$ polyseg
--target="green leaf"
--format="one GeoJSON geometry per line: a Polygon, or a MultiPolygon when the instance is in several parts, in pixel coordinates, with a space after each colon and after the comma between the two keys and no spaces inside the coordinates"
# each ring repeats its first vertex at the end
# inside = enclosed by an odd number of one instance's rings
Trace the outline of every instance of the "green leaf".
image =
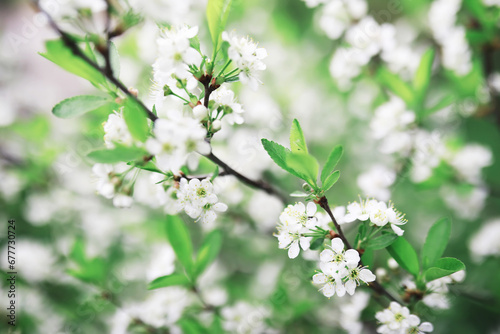
{"type": "Polygon", "coordinates": [[[297,177],[302,178],[302,176],[298,173],[288,166],[286,160],[288,155],[292,154],[290,150],[281,145],[274,142],[266,139],[261,139],[263,146],[273,161],[280,167],[291,174],[297,177]]]}
{"type": "Polygon", "coordinates": [[[413,85],[417,98],[421,101],[423,100],[430,81],[435,52],[433,49],[429,49],[424,53],[422,57],[418,68],[415,74],[413,81],[413,85]]]}
{"type": "Polygon", "coordinates": [[[386,248],[391,255],[402,268],[416,277],[419,273],[419,262],[418,257],[416,252],[409,242],[402,237],[398,237],[389,247],[386,248]]]}
{"type": "Polygon", "coordinates": [[[414,95],[412,90],[408,84],[387,69],[381,66],[378,71],[376,76],[379,82],[401,98],[405,101],[407,105],[412,106],[414,99],[414,95]]]}
{"type": "Polygon", "coordinates": [[[100,163],[111,163],[135,161],[141,159],[148,154],[143,148],[133,147],[129,147],[118,145],[112,149],[104,149],[96,150],[91,152],[86,156],[95,162],[100,163]]]}
{"type": "Polygon", "coordinates": [[[127,98],[124,103],[123,114],[124,119],[131,134],[134,138],[142,142],[145,142],[149,135],[149,129],[148,118],[141,106],[137,104],[133,99],[127,98]]]}
{"type": "Polygon", "coordinates": [[[216,258],[220,250],[222,242],[222,236],[219,230],[212,230],[205,238],[199,250],[196,262],[195,269],[195,276],[199,276],[216,258]]]}
{"type": "Polygon", "coordinates": [[[461,270],[465,270],[465,265],[459,260],[455,258],[448,257],[446,258],[442,258],[436,261],[435,266],[430,268],[425,271],[425,280],[428,282],[450,275],[461,270]]]}
{"type": "Polygon", "coordinates": [[[363,264],[370,268],[373,267],[374,255],[374,254],[373,250],[365,250],[365,251],[361,257],[363,264]]]}
{"type": "Polygon", "coordinates": [[[340,145],[336,145],[332,150],[329,155],[324,167],[321,173],[321,181],[323,185],[326,181],[326,180],[334,170],[334,169],[340,160],[343,154],[343,147],[340,145]]]}
{"type": "Polygon", "coordinates": [[[164,276],[157,278],[148,284],[148,290],[152,290],[165,287],[180,285],[189,285],[190,283],[189,279],[184,275],[180,274],[174,274],[170,275],[164,276]]]}
{"type": "Polygon", "coordinates": [[[206,11],[207,20],[209,28],[212,41],[214,46],[214,50],[216,50],[220,42],[221,34],[224,30],[226,25],[229,14],[231,4],[232,0],[208,0],[206,11]]]}
{"type": "Polygon", "coordinates": [[[304,135],[299,123],[296,118],[295,120],[294,118],[292,125],[290,133],[290,147],[292,152],[295,153],[308,153],[308,151],[304,135]]]}
{"type": "Polygon", "coordinates": [[[451,222],[449,218],[442,218],[433,224],[428,233],[424,244],[422,250],[422,260],[423,268],[428,268],[434,265],[435,262],[441,257],[445,250],[450,237],[451,231],[451,222]]]}
{"type": "Polygon", "coordinates": [[[142,164],[126,163],[129,165],[133,165],[137,168],[145,170],[152,172],[163,174],[165,174],[165,173],[158,169],[155,164],[151,161],[149,161],[144,164],[142,164]]]}
{"type": "Polygon", "coordinates": [[[52,112],[57,117],[66,119],[76,117],[97,109],[106,104],[111,104],[114,102],[105,97],[89,95],[81,95],[66,99],[60,102],[53,107],[52,112]]]}
{"type": "Polygon", "coordinates": [[[368,241],[365,246],[365,249],[377,250],[385,248],[391,245],[398,237],[396,234],[390,233],[386,233],[388,234],[383,234],[376,238],[369,240],[368,241]]]}
{"type": "Polygon", "coordinates": [[[450,105],[455,101],[456,97],[452,95],[446,95],[445,97],[438,102],[435,106],[428,108],[426,108],[422,109],[421,113],[421,117],[425,117],[430,115],[434,113],[435,112],[439,111],[446,107],[450,105]]]}
{"type": "MultiPolygon", "coordinates": [[[[106,78],[96,69],[74,54],[65,44],[61,39],[55,40],[47,41],[45,45],[47,50],[46,53],[40,53],[40,55],[51,61],[67,71],[83,78],[89,81],[95,85],[104,85],[106,82],[106,78]]],[[[86,53],[88,57],[91,55],[86,53]]]]}
{"type": "Polygon", "coordinates": [[[328,191],[338,180],[340,176],[340,171],[336,170],[334,173],[327,177],[327,178],[323,184],[322,183],[322,188],[324,191],[328,191]]]}
{"type": "Polygon", "coordinates": [[[193,268],[193,248],[189,232],[185,224],[179,216],[168,215],[166,225],[167,237],[178,259],[181,264],[185,269],[188,275],[191,276],[193,268]]]}
{"type": "Polygon", "coordinates": [[[113,75],[117,78],[119,77],[120,73],[120,57],[117,48],[113,42],[110,42],[109,54],[111,67],[113,75]]]}
{"type": "Polygon", "coordinates": [[[310,249],[312,250],[316,250],[320,248],[323,245],[325,238],[316,238],[310,245],[310,249]]]}
{"type": "Polygon", "coordinates": [[[299,177],[308,183],[314,188],[317,188],[317,179],[319,166],[317,160],[312,156],[308,154],[300,153],[291,153],[286,156],[286,165],[297,173],[299,177]]]}

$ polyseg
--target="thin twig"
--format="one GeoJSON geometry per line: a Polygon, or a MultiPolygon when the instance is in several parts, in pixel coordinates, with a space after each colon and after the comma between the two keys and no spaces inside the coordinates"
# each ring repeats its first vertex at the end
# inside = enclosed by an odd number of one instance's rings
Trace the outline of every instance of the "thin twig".
{"type": "Polygon", "coordinates": [[[144,105],[144,103],[128,90],[126,86],[117,78],[112,73],[108,73],[108,71],[100,66],[95,62],[88,57],[80,48],[70,35],[63,31],[57,24],[49,14],[40,6],[38,0],[36,3],[38,10],[46,15],[48,19],[50,25],[60,36],[65,45],[73,52],[73,54],[81,59],[98,71],[126,95],[140,105],[149,118],[154,121],[158,118],[149,108],[144,105]]]}
{"type": "Polygon", "coordinates": [[[279,191],[273,187],[269,184],[261,180],[256,181],[249,178],[241,174],[235,170],[231,168],[231,167],[221,160],[211,152],[210,154],[206,155],[207,158],[222,168],[223,168],[226,173],[234,176],[240,180],[243,183],[247,185],[261,190],[265,192],[270,195],[274,196],[281,200],[285,204],[287,201],[286,197],[279,191]]]}

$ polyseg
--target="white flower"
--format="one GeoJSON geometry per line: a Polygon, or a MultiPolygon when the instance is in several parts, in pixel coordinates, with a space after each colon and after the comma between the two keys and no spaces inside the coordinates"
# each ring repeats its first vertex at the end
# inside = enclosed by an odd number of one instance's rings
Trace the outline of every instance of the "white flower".
{"type": "Polygon", "coordinates": [[[410,312],[408,308],[400,305],[396,302],[391,302],[388,308],[382,311],[376,313],[375,318],[383,325],[377,328],[377,333],[386,334],[390,334],[403,333],[403,331],[409,327],[408,319],[410,316],[410,312]]]}
{"type": "Polygon", "coordinates": [[[227,205],[219,202],[217,195],[215,194],[213,185],[209,179],[198,180],[200,179],[193,179],[188,182],[186,178],[182,178],[179,183],[179,188],[176,194],[177,198],[176,207],[177,211],[183,210],[192,218],[203,223],[213,223],[217,216],[217,212],[225,212],[227,209],[227,205]]]}
{"type": "Polygon", "coordinates": [[[193,114],[197,120],[202,120],[207,117],[208,113],[208,109],[203,105],[200,104],[200,105],[195,106],[193,109],[193,114]]]}
{"type": "Polygon", "coordinates": [[[97,192],[104,197],[109,199],[113,198],[113,204],[117,207],[131,207],[133,200],[130,196],[130,192],[124,184],[129,181],[126,173],[129,168],[125,163],[122,163],[114,165],[97,163],[93,166],[92,171],[98,177],[97,184],[97,192]]]}
{"type": "Polygon", "coordinates": [[[213,114],[217,108],[223,112],[221,119],[223,117],[227,120],[229,124],[243,124],[244,120],[241,115],[244,111],[241,104],[237,103],[235,99],[235,95],[233,91],[229,89],[224,85],[223,85],[211,94],[210,99],[215,102],[213,114]]]}
{"type": "Polygon", "coordinates": [[[331,249],[325,249],[320,254],[320,267],[321,271],[313,276],[313,283],[321,285],[320,291],[328,298],[336,294],[340,297],[344,296],[346,292],[353,296],[356,287],[360,284],[360,281],[367,283],[375,280],[375,275],[369,270],[363,267],[358,266],[360,259],[359,253],[355,249],[344,250],[344,244],[340,238],[334,238],[331,243],[331,249]]]}
{"type": "Polygon", "coordinates": [[[355,266],[352,262],[347,262],[347,273],[343,276],[348,279],[344,282],[346,291],[349,295],[353,295],[355,291],[356,287],[360,285],[360,281],[367,283],[375,281],[376,277],[370,270],[363,267],[358,267],[357,262],[355,266]]]}
{"type": "Polygon", "coordinates": [[[408,322],[409,328],[407,329],[407,333],[416,334],[422,334],[430,332],[432,332],[434,328],[432,324],[428,322],[426,322],[420,323],[420,319],[418,316],[414,315],[410,315],[408,318],[408,322]]]}
{"type": "Polygon", "coordinates": [[[210,145],[205,141],[206,131],[196,119],[173,114],[175,116],[168,119],[157,119],[154,124],[154,138],[149,138],[146,143],[146,149],[152,154],[156,156],[157,165],[163,170],[170,171],[178,173],[181,167],[187,162],[189,154],[196,151],[202,154],[208,154],[210,151],[210,145]]]}
{"type": "Polygon", "coordinates": [[[309,201],[307,207],[302,203],[298,203],[294,205],[289,205],[282,213],[279,218],[280,222],[277,228],[279,233],[276,236],[278,239],[280,249],[288,249],[288,256],[293,259],[297,257],[300,252],[300,247],[304,250],[309,250],[311,237],[306,237],[302,234],[309,232],[309,229],[314,228],[318,222],[314,215],[317,209],[315,204],[309,201]]]}
{"type": "Polygon", "coordinates": [[[350,203],[347,207],[347,213],[343,219],[348,223],[352,222],[356,220],[365,221],[369,219],[370,217],[371,208],[379,202],[375,200],[370,200],[362,201],[360,198],[360,203],[356,202],[350,203]]]}
{"type": "Polygon", "coordinates": [[[253,306],[245,302],[241,302],[241,301],[232,306],[226,306],[221,309],[222,326],[225,331],[232,333],[251,334],[269,333],[270,330],[265,322],[265,320],[270,314],[269,310],[262,306],[253,306]]]}
{"type": "MultiPolygon", "coordinates": [[[[162,31],[162,36],[157,40],[159,56],[153,65],[154,75],[154,80],[162,84],[166,84],[173,74],[176,78],[183,79],[194,78],[189,71],[189,65],[199,65],[201,62],[201,56],[195,49],[191,47],[189,39],[195,37],[198,32],[198,27],[189,27],[185,26],[175,26],[170,29],[166,29],[162,31]]],[[[168,85],[172,88],[176,85],[168,85]]]]}
{"type": "Polygon", "coordinates": [[[240,81],[244,84],[248,84],[252,89],[256,90],[260,81],[256,78],[257,72],[265,70],[267,66],[261,61],[268,56],[265,48],[258,48],[256,43],[254,43],[250,38],[240,38],[233,33],[229,34],[226,32],[222,32],[222,39],[230,44],[228,51],[228,56],[241,71],[239,75],[240,81]]]}
{"type": "Polygon", "coordinates": [[[133,139],[124,120],[121,112],[116,112],[110,114],[107,121],[103,124],[105,135],[104,133],[104,138],[105,144],[107,148],[114,148],[116,143],[127,146],[131,146],[133,142],[133,139]]]}

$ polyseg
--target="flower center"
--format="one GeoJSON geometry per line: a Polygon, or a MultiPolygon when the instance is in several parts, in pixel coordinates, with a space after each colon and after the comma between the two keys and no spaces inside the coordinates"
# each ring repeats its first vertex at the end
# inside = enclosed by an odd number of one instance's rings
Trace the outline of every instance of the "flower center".
{"type": "Polygon", "coordinates": [[[206,190],[203,188],[198,188],[196,192],[196,194],[200,197],[205,197],[206,195],[206,190]]]}
{"type": "Polygon", "coordinates": [[[396,322],[402,322],[400,321],[404,320],[404,316],[400,313],[397,313],[396,315],[395,313],[395,318],[396,322]]]}

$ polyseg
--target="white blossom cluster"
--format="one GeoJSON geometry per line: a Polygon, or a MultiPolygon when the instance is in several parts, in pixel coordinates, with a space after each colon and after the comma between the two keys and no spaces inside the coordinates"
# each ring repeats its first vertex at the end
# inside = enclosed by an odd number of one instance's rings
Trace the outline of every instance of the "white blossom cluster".
{"type": "Polygon", "coordinates": [[[178,211],[184,210],[190,217],[204,223],[213,223],[217,216],[217,212],[225,212],[227,209],[227,205],[219,202],[217,195],[214,192],[213,184],[207,179],[200,180],[198,179],[192,179],[189,181],[183,177],[179,183],[179,188],[177,192],[177,200],[176,205],[178,211]]]}
{"type": "Polygon", "coordinates": [[[429,25],[436,41],[441,45],[442,51],[442,61],[445,68],[452,70],[458,75],[463,76],[469,73],[472,68],[471,57],[471,51],[466,38],[466,32],[465,27],[456,25],[456,16],[462,4],[462,0],[440,0],[432,2],[428,13],[429,25]]]}
{"type": "Polygon", "coordinates": [[[500,256],[500,240],[498,236],[500,235],[500,219],[498,218],[486,222],[480,229],[471,239],[469,243],[469,248],[473,258],[476,262],[482,261],[489,256],[500,256]]]}
{"type": "Polygon", "coordinates": [[[375,318],[382,324],[377,329],[377,333],[384,334],[422,334],[432,332],[434,328],[432,324],[428,322],[422,322],[418,316],[411,314],[408,308],[400,305],[396,302],[391,302],[388,308],[376,313],[375,318]]]}
{"type": "Polygon", "coordinates": [[[410,131],[408,131],[415,120],[415,115],[413,111],[408,110],[404,101],[398,97],[392,96],[389,101],[381,105],[375,110],[375,114],[371,121],[370,126],[371,131],[374,138],[381,141],[379,148],[381,152],[385,154],[400,153],[406,156],[408,153],[412,145],[412,135],[410,131]]]}
{"type": "Polygon", "coordinates": [[[248,84],[253,90],[257,89],[260,82],[258,78],[258,73],[266,69],[266,66],[262,60],[267,57],[267,51],[263,48],[259,48],[258,45],[248,38],[240,37],[233,33],[222,32],[222,40],[229,42],[228,55],[229,57],[241,71],[239,74],[240,81],[244,84],[248,84]]]}
{"type": "Polygon", "coordinates": [[[97,192],[104,197],[108,199],[113,199],[113,205],[122,208],[131,206],[133,202],[133,198],[131,197],[132,191],[129,178],[127,173],[131,168],[124,163],[117,164],[115,165],[98,163],[93,166],[92,171],[97,177],[97,192]]]}
{"type": "Polygon", "coordinates": [[[187,116],[180,112],[174,111],[170,111],[167,118],[159,118],[154,122],[153,137],[148,139],[145,146],[148,151],[155,156],[157,166],[164,171],[170,171],[176,174],[180,171],[181,167],[185,165],[189,159],[198,159],[197,153],[202,154],[206,154],[210,153],[210,146],[205,140],[207,132],[205,128],[194,118],[187,116]]]}
{"type": "Polygon", "coordinates": [[[376,278],[374,274],[368,269],[360,265],[360,257],[358,252],[353,249],[344,250],[344,244],[340,238],[334,238],[331,243],[331,249],[326,249],[321,252],[320,257],[320,267],[321,271],[313,276],[313,283],[323,286],[320,289],[324,296],[331,298],[335,293],[340,297],[344,296],[346,292],[350,295],[354,294],[356,287],[360,285],[360,282],[366,283],[373,282],[376,278]]]}
{"type": "Polygon", "coordinates": [[[305,235],[306,234],[317,225],[318,219],[314,216],[317,209],[315,203],[309,202],[306,207],[303,203],[298,203],[294,205],[289,205],[281,214],[279,218],[278,231],[277,237],[279,242],[279,249],[288,249],[288,256],[292,259],[297,257],[301,248],[304,250],[308,250],[310,246],[310,242],[312,238],[305,235]]]}
{"type": "MultiPolygon", "coordinates": [[[[466,274],[464,270],[462,270],[452,274],[426,283],[426,291],[425,295],[422,300],[423,303],[429,307],[436,309],[450,309],[450,302],[448,297],[449,293],[449,285],[462,282],[465,278],[466,274]]],[[[402,281],[402,285],[408,290],[416,290],[417,288],[416,283],[411,279],[407,279],[402,281]]]]}
{"type": "Polygon", "coordinates": [[[103,124],[104,132],[104,141],[107,148],[114,148],[116,144],[127,146],[131,146],[134,142],[123,117],[122,111],[114,111],[114,113],[110,114],[107,121],[103,124]]]}
{"type": "Polygon", "coordinates": [[[399,226],[406,224],[408,220],[404,219],[404,215],[395,209],[391,202],[388,206],[385,202],[372,199],[360,200],[361,201],[350,203],[347,207],[347,212],[343,219],[348,223],[356,220],[365,221],[370,220],[371,224],[380,227],[385,226],[389,224],[394,233],[401,237],[404,232],[399,226]]]}

